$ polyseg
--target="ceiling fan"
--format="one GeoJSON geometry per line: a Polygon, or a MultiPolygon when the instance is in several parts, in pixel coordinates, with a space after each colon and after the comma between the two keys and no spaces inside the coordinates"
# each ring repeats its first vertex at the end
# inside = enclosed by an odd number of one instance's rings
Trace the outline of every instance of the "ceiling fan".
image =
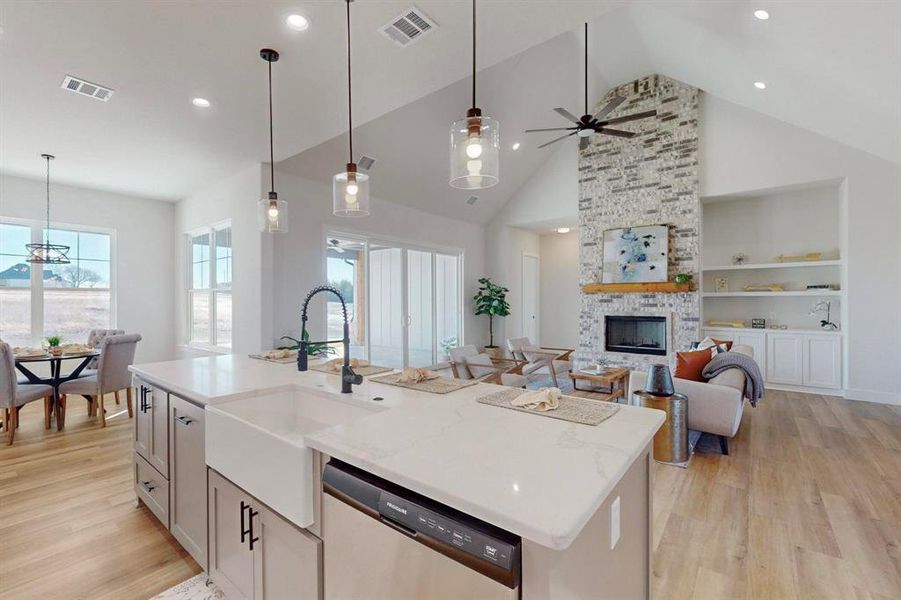
{"type": "Polygon", "coordinates": [[[573,123],[572,127],[529,129],[524,131],[528,133],[535,132],[566,131],[570,132],[543,144],[537,148],[543,148],[576,134],[580,139],[580,149],[587,148],[591,136],[596,133],[613,136],[627,138],[633,137],[637,133],[610,128],[607,126],[641,119],[656,116],[657,110],[650,110],[605,120],[606,116],[613,112],[617,107],[625,101],[624,97],[616,96],[606,105],[592,116],[588,111],[588,24],[587,21],[584,25],[585,39],[585,90],[584,94],[585,102],[585,113],[580,119],[563,108],[558,107],[553,110],[573,123]]]}

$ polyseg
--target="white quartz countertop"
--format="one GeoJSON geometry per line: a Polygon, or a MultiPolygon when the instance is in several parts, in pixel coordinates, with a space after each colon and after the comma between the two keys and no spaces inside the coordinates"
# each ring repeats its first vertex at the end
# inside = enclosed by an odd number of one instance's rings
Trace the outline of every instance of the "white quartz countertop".
{"type": "MultiPolygon", "coordinates": [[[[445,395],[436,395],[367,381],[356,387],[351,397],[366,402],[380,396],[379,406],[389,408],[346,424],[304,435],[306,445],[549,548],[566,549],[652,439],[665,417],[661,411],[622,405],[617,414],[595,427],[476,403],[478,397],[497,391],[499,387],[483,383],[445,395]]],[[[308,387],[335,393],[341,392],[339,376],[313,371],[298,373],[294,364],[275,364],[236,355],[227,355],[131,366],[136,375],[201,404],[223,402],[286,386],[308,387]]]]}

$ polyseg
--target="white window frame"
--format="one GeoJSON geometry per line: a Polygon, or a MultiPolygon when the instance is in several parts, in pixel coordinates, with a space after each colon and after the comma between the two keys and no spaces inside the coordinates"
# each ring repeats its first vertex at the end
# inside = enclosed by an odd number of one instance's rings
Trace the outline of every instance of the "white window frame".
{"type": "MultiPolygon", "coordinates": [[[[370,260],[369,255],[372,244],[398,248],[403,251],[401,276],[405,286],[408,279],[408,263],[407,252],[411,250],[431,253],[432,293],[432,364],[436,364],[440,351],[440,341],[437,336],[436,267],[436,253],[456,257],[458,262],[457,276],[458,308],[457,313],[458,333],[457,337],[459,346],[464,345],[465,328],[464,317],[465,306],[463,284],[465,280],[465,251],[459,248],[437,245],[431,245],[389,237],[324,227],[321,248],[327,248],[328,240],[334,238],[356,241],[364,244],[365,262],[364,279],[367,314],[365,316],[366,356],[371,358],[371,344],[370,325],[372,321],[368,312],[370,308],[370,277],[369,270],[370,260]]],[[[404,365],[409,364],[409,335],[407,321],[409,316],[408,293],[403,293],[402,298],[402,309],[405,316],[404,320],[403,343],[402,351],[404,365]]],[[[324,253],[322,263],[322,280],[328,282],[328,268],[327,253],[324,253]]],[[[327,315],[323,313],[323,319],[327,319],[327,315]]]]}
{"type": "Polygon", "coordinates": [[[186,258],[185,297],[186,301],[185,322],[185,347],[225,354],[231,353],[234,343],[234,319],[232,316],[232,336],[231,345],[227,346],[220,345],[216,339],[217,331],[216,296],[221,293],[226,292],[234,299],[233,293],[234,283],[234,231],[231,220],[226,220],[189,231],[184,234],[184,246],[186,250],[186,258]],[[232,287],[227,290],[221,290],[217,289],[216,270],[215,237],[217,232],[225,229],[231,229],[231,253],[232,287]],[[193,238],[205,234],[209,236],[209,274],[208,288],[193,288],[193,238]],[[193,327],[193,320],[192,315],[194,294],[207,292],[209,307],[209,341],[196,341],[192,339],[193,327]]]}
{"type": "MultiPolygon", "coordinates": [[[[116,266],[117,238],[115,229],[59,222],[50,222],[50,229],[57,229],[88,233],[103,234],[109,236],[110,244],[110,269],[109,288],[66,288],[69,292],[90,291],[108,291],[110,295],[109,324],[108,328],[117,329],[117,271],[116,266]]],[[[30,295],[31,320],[30,325],[32,346],[40,346],[42,340],[46,337],[44,329],[44,294],[43,269],[35,269],[31,268],[30,295]]],[[[41,243],[47,226],[47,221],[9,217],[0,217],[0,223],[29,227],[31,231],[31,243],[41,243]]]]}

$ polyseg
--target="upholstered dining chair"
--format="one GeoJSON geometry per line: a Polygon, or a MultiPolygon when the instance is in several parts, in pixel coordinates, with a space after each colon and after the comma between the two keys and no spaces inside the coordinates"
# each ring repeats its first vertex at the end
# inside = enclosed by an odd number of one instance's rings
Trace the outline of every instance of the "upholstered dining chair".
{"type": "Polygon", "coordinates": [[[102,426],[106,427],[106,417],[104,409],[104,395],[113,392],[118,398],[118,391],[126,389],[127,407],[129,418],[133,417],[133,408],[131,382],[131,374],[128,368],[133,363],[137,343],[143,338],[140,334],[108,335],[102,340],[97,372],[87,377],[71,380],[62,384],[59,389],[61,409],[61,417],[65,422],[65,416],[67,396],[74,394],[82,395],[90,399],[89,414],[96,416],[99,410],[102,426]]]}
{"type": "Polygon", "coordinates": [[[536,375],[549,376],[555,386],[559,388],[557,375],[564,376],[572,370],[572,362],[570,358],[575,349],[554,348],[534,346],[528,337],[519,338],[511,338],[507,340],[507,347],[514,359],[523,360],[526,364],[521,371],[527,376],[535,374],[536,375]]]}
{"type": "Polygon", "coordinates": [[[526,387],[527,379],[523,375],[521,370],[525,363],[519,360],[513,359],[493,358],[485,353],[480,353],[473,344],[450,349],[449,353],[450,359],[449,363],[455,378],[464,379],[477,379],[483,382],[498,384],[511,387],[526,387]]]}
{"type": "Polygon", "coordinates": [[[16,377],[15,360],[10,346],[6,343],[0,342],[0,407],[3,411],[3,425],[6,431],[8,445],[12,445],[19,422],[19,411],[25,404],[40,399],[44,399],[44,412],[45,428],[50,429],[50,405],[53,395],[53,389],[50,385],[36,384],[19,384],[16,377]]]}

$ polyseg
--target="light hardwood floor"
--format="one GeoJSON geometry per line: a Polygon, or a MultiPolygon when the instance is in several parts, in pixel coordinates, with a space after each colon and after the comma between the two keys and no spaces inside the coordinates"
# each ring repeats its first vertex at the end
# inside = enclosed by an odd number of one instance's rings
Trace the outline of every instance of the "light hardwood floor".
{"type": "MultiPolygon", "coordinates": [[[[755,599],[901,599],[901,408],[812,395],[771,392],[758,409],[747,409],[740,433],[732,442],[729,456],[696,454],[688,470],[657,465],[655,475],[654,589],[657,600],[750,598],[755,599]]],[[[25,409],[15,447],[0,446],[0,598],[148,598],[200,571],[145,508],[137,508],[131,486],[131,423],[120,415],[104,431],[88,420],[80,403],[70,410],[65,433],[43,430],[41,407],[34,403],[25,409]]]]}

